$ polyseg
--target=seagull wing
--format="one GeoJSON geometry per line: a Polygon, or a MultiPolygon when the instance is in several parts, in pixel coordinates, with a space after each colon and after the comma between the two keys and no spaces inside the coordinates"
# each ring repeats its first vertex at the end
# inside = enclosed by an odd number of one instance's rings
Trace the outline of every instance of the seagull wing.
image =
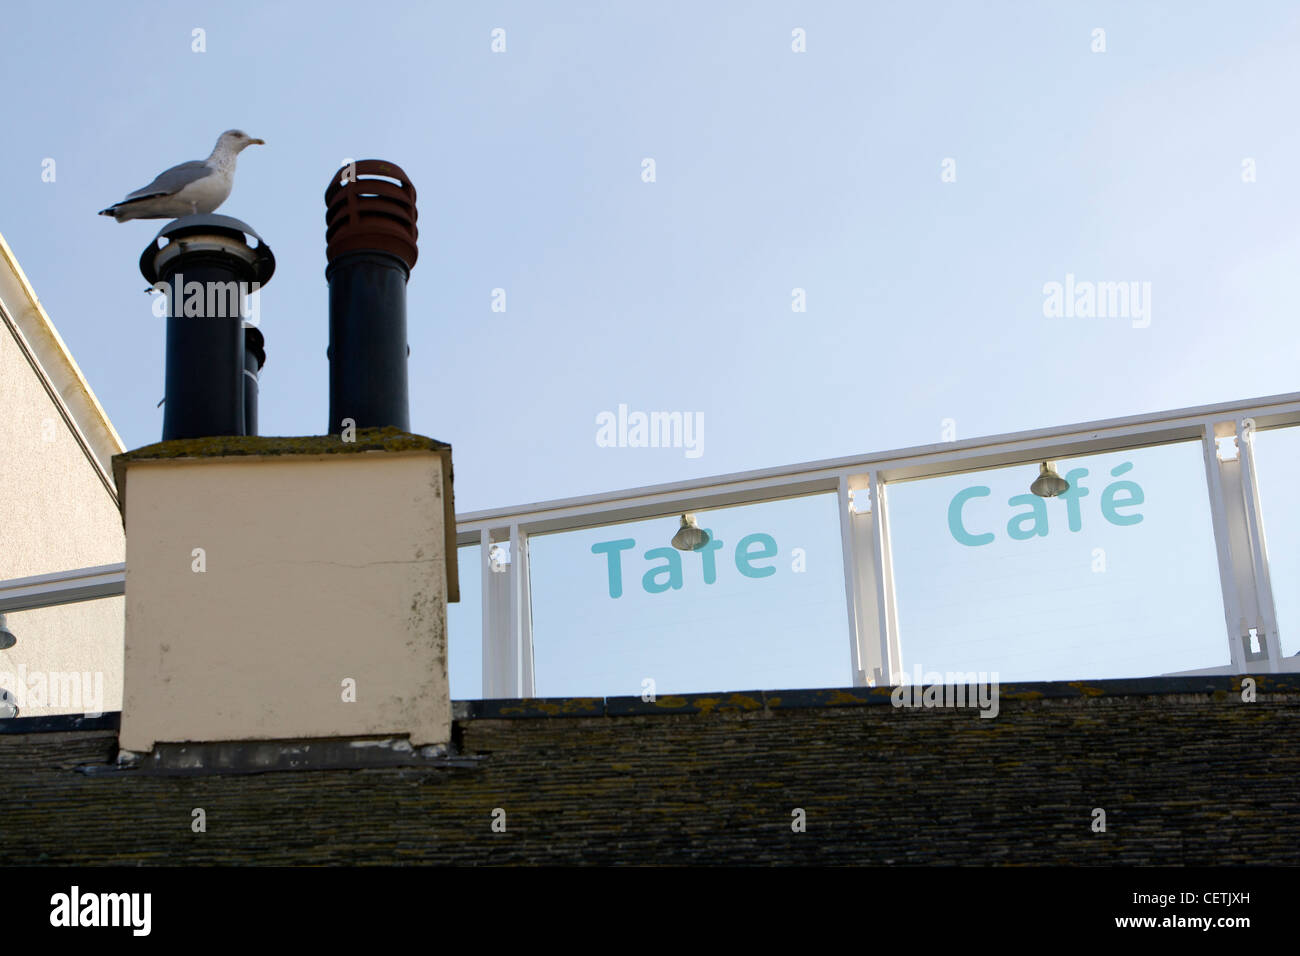
{"type": "Polygon", "coordinates": [[[212,174],[214,170],[204,161],[190,161],[170,168],[163,172],[150,184],[127,195],[122,203],[149,198],[174,195],[188,185],[212,174]]]}

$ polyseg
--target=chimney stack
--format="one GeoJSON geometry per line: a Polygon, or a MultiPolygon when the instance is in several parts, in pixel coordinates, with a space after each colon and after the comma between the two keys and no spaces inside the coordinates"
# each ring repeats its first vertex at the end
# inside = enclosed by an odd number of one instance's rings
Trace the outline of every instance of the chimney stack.
{"type": "Polygon", "coordinates": [[[325,193],[330,327],[330,409],[327,433],[340,434],[345,419],[352,419],[357,429],[388,426],[409,431],[406,318],[406,285],[417,258],[416,191],[403,170],[395,164],[378,160],[362,160],[338,170],[325,193]]]}
{"type": "Polygon", "coordinates": [[[168,320],[166,440],[113,457],[113,467],[126,533],[126,599],[123,701],[119,745],[128,755],[152,752],[155,767],[303,767],[385,753],[391,762],[436,758],[452,740],[445,604],[459,600],[451,446],[407,431],[405,284],[416,258],[414,191],[398,166],[367,160],[355,171],[380,178],[331,186],[328,197],[331,346],[331,425],[324,436],[259,437],[257,430],[257,374],[265,358],[260,330],[242,322],[245,283],[265,283],[275,267],[270,251],[246,224],[224,216],[189,216],[165,227],[140,261],[146,279],[166,283],[175,315],[168,320]],[[342,418],[354,418],[356,430],[340,435],[342,418]]]}
{"type": "Polygon", "coordinates": [[[270,280],[276,264],[272,252],[251,227],[232,217],[209,214],[183,217],[164,226],[140,257],[140,271],[150,285],[166,285],[167,310],[164,440],[246,434],[245,391],[246,347],[243,318],[246,297],[270,280]]]}

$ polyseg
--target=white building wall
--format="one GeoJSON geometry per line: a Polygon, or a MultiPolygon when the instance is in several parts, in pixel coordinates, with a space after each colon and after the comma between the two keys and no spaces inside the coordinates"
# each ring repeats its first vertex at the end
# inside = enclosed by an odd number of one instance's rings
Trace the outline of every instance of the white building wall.
{"type": "MultiPolygon", "coordinates": [[[[100,464],[121,446],[90,392],[0,238],[0,580],[124,561],[124,529],[111,483],[100,464]]],[[[8,614],[6,619],[18,642],[12,649],[0,650],[0,686],[16,695],[22,716],[120,710],[123,654],[123,598],[119,597],[8,614]],[[89,677],[70,678],[72,672],[89,677]]]]}

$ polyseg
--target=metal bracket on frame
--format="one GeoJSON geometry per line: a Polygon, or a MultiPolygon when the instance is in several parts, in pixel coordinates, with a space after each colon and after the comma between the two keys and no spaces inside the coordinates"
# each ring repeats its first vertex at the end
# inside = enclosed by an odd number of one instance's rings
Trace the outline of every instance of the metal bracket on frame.
{"type": "Polygon", "coordinates": [[[1269,572],[1267,546],[1263,526],[1253,447],[1254,419],[1248,418],[1205,424],[1203,448],[1220,575],[1233,672],[1262,671],[1279,672],[1281,659],[1280,638],[1269,572]],[[1232,438],[1236,454],[1221,456],[1219,441],[1232,438]]]}
{"type": "Polygon", "coordinates": [[[878,470],[863,475],[840,475],[839,486],[842,548],[851,646],[851,661],[855,686],[882,686],[900,684],[903,671],[899,635],[885,489],[878,470]]]}
{"type": "Polygon", "coordinates": [[[534,693],[531,587],[528,565],[528,535],[517,523],[504,528],[483,529],[480,534],[480,553],[482,588],[483,654],[482,692],[485,699],[531,697],[534,693]]]}

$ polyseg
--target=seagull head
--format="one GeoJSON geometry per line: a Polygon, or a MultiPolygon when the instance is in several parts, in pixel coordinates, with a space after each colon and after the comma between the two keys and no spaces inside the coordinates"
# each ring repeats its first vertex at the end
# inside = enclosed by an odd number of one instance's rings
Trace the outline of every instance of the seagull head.
{"type": "Polygon", "coordinates": [[[242,130],[232,129],[222,133],[217,142],[215,152],[225,152],[237,154],[249,145],[265,145],[264,140],[250,136],[242,130]]]}

